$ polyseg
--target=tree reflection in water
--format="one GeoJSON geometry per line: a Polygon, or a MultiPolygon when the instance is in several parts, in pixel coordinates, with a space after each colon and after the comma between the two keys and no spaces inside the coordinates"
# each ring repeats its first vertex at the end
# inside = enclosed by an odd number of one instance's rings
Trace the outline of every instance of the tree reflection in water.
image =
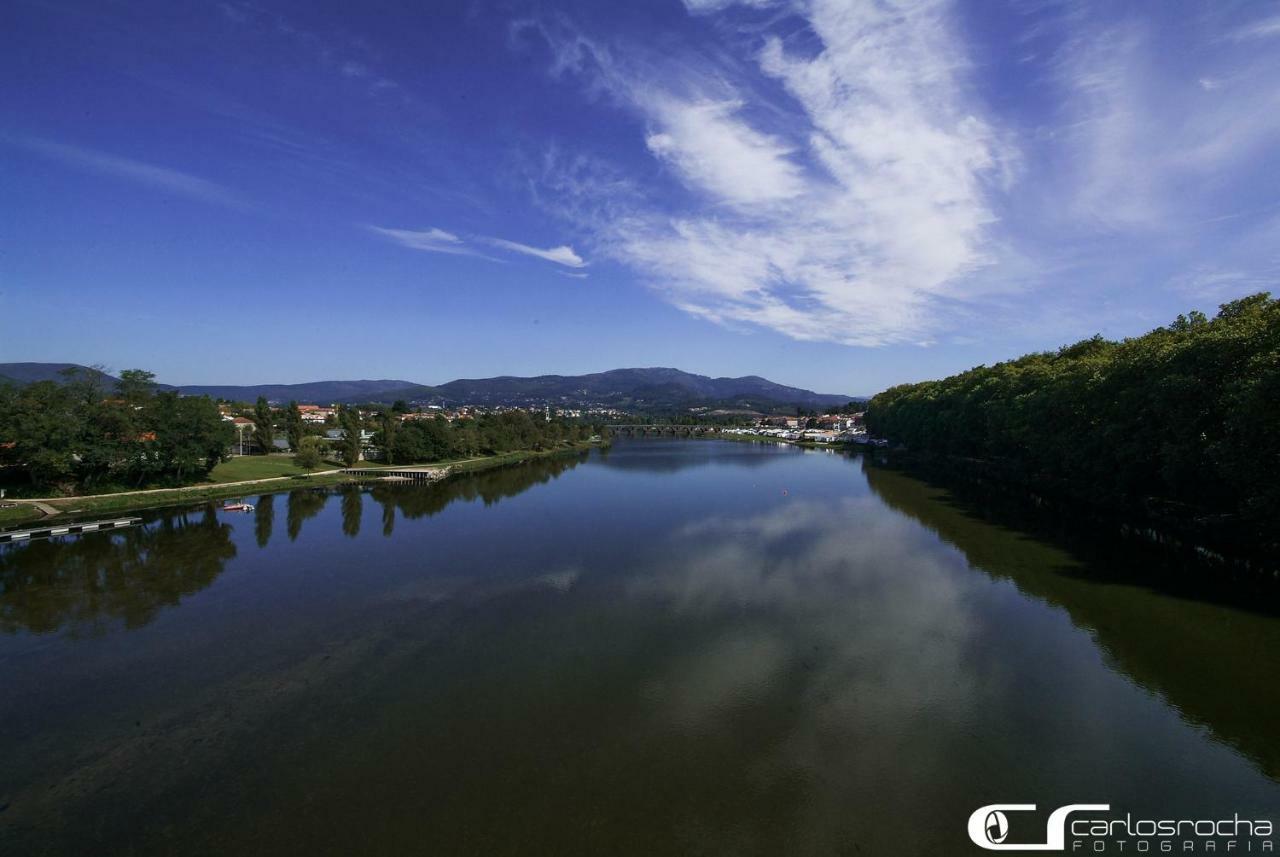
{"type": "Polygon", "coordinates": [[[218,520],[212,506],[202,512],[171,513],[149,524],[116,532],[31,542],[0,549],[0,631],[50,633],[67,628],[78,634],[103,632],[112,621],[121,621],[126,628],[139,628],[155,618],[163,606],[175,606],[185,597],[209,586],[236,552],[229,525],[218,520]]]}
{"type": "MultiPolygon", "coordinates": [[[[218,521],[214,505],[203,510],[168,513],[145,526],[114,532],[17,544],[0,549],[0,631],[50,633],[68,628],[77,633],[100,633],[115,619],[131,630],[153,621],[162,607],[177,605],[183,597],[209,586],[236,553],[231,524],[218,521]]],[[[532,460],[520,466],[461,475],[442,484],[423,486],[382,484],[372,489],[371,497],[382,506],[382,533],[389,537],[394,531],[396,511],[410,519],[437,514],[454,501],[481,499],[487,506],[551,480],[586,459],[586,454],[532,460]]],[[[286,498],[287,535],[292,542],[298,538],[305,521],[319,514],[333,495],[321,488],[291,491],[286,498]]],[[[360,534],[365,489],[354,487],[339,492],[343,533],[354,538],[360,534]]],[[[274,527],[276,497],[267,493],[256,498],[253,522],[254,539],[260,548],[268,546],[274,527]]]]}
{"type": "MultiPolygon", "coordinates": [[[[1031,519],[999,504],[961,498],[961,485],[942,487],[866,461],[863,469],[872,490],[888,507],[919,522],[963,554],[972,567],[996,579],[1010,580],[1022,593],[1068,611],[1073,624],[1090,632],[1114,669],[1169,701],[1188,722],[1203,726],[1253,760],[1272,778],[1280,778],[1280,744],[1275,739],[1275,712],[1280,705],[1280,682],[1258,680],[1258,675],[1275,674],[1280,637],[1273,617],[1255,603],[1250,610],[1193,597],[1177,558],[1099,534],[1091,539],[1077,530],[1064,539],[1046,529],[1030,537],[1031,519]],[[1249,641],[1257,657],[1239,658],[1242,641],[1249,641]]],[[[1213,595],[1213,588],[1206,582],[1204,595],[1213,595]]]]}
{"type": "Polygon", "coordinates": [[[363,492],[361,488],[353,486],[345,489],[342,493],[341,503],[342,525],[343,533],[348,537],[354,538],[359,535],[363,510],[363,492]]]}
{"type": "Polygon", "coordinates": [[[275,494],[263,494],[258,499],[255,506],[255,534],[256,542],[259,548],[264,548],[268,545],[272,532],[274,521],[274,508],[275,494]]]}
{"type": "Polygon", "coordinates": [[[373,500],[382,505],[383,534],[391,535],[394,530],[395,511],[409,519],[434,516],[456,501],[472,501],[478,499],[488,506],[552,480],[586,460],[589,453],[535,459],[517,466],[507,467],[456,476],[442,483],[426,486],[380,483],[369,492],[373,500]]]}
{"type": "Polygon", "coordinates": [[[324,490],[310,489],[304,489],[290,492],[287,503],[287,530],[290,541],[295,541],[300,534],[303,522],[319,513],[326,503],[329,495],[324,490]]]}

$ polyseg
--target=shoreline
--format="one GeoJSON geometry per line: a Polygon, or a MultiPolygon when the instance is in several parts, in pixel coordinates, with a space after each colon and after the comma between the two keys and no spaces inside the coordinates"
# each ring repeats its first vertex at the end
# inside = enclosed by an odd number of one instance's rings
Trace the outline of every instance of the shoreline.
{"type": "Polygon", "coordinates": [[[444,469],[446,473],[438,482],[446,481],[457,474],[470,473],[523,462],[532,459],[588,450],[605,444],[589,441],[549,450],[525,450],[467,459],[390,466],[376,463],[363,463],[355,468],[334,468],[303,475],[280,476],[226,483],[206,483],[175,488],[162,488],[104,494],[48,498],[11,498],[16,507],[0,508],[0,531],[56,519],[60,522],[72,522],[78,517],[144,511],[259,494],[283,493],[295,489],[325,487],[354,483],[377,483],[378,477],[350,475],[342,471],[349,469],[391,469],[415,467],[444,469]],[[4,515],[18,510],[29,510],[28,516],[4,515]],[[47,509],[57,510],[48,514],[47,509]]]}

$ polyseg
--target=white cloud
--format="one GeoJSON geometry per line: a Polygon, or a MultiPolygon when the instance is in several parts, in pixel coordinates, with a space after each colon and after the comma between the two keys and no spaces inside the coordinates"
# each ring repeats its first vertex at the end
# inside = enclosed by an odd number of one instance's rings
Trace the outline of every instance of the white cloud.
{"type": "Polygon", "coordinates": [[[748,204],[793,198],[803,191],[800,169],[788,158],[792,150],[774,137],[760,133],[734,116],[744,106],[741,101],[715,102],[692,102],[666,98],[657,100],[653,112],[662,130],[647,135],[646,144],[651,152],[675,165],[689,183],[726,202],[748,204]]]}
{"type": "Polygon", "coordinates": [[[246,201],[233,191],[217,183],[178,170],[113,155],[87,148],[35,138],[17,138],[12,141],[24,148],[74,167],[104,175],[125,179],[166,192],[204,202],[239,208],[248,207],[246,201]]]}
{"type": "Polygon", "coordinates": [[[375,233],[391,239],[408,248],[430,252],[461,255],[475,255],[476,251],[470,247],[458,236],[439,228],[430,228],[423,230],[412,230],[385,228],[370,225],[369,229],[375,233]]]}
{"type": "Polygon", "coordinates": [[[487,237],[479,239],[490,245],[523,254],[539,258],[572,268],[580,268],[585,267],[587,263],[569,246],[565,245],[544,249],[500,238],[487,237]]]}
{"type": "MultiPolygon", "coordinates": [[[[780,83],[791,97],[785,104],[763,103],[759,87],[733,77],[733,66],[701,67],[690,61],[629,60],[574,33],[544,32],[557,56],[556,69],[594,75],[593,83],[639,114],[648,126],[644,142],[698,198],[694,206],[673,213],[657,204],[585,202],[581,198],[603,195],[591,186],[564,175],[547,177],[561,192],[553,204],[568,215],[607,212],[609,217],[577,218],[580,225],[594,231],[598,249],[638,269],[661,294],[682,310],[723,324],[761,326],[795,338],[871,346],[929,340],[934,334],[942,302],[974,297],[966,276],[988,263],[986,229],[996,219],[986,180],[1007,174],[1012,153],[966,102],[961,79],[967,60],[938,2],[908,2],[889,8],[831,0],[816,0],[804,10],[821,50],[794,53],[772,38],[756,58],[757,68],[780,83]],[[770,134],[759,129],[761,116],[771,123],[770,134]]],[[[726,4],[695,4],[700,12],[726,4]]]]}
{"type": "Polygon", "coordinates": [[[764,7],[772,4],[773,0],[684,0],[685,6],[691,14],[705,14],[720,11],[734,5],[742,5],[752,7],[764,7]]]}
{"type": "Polygon", "coordinates": [[[408,248],[422,251],[447,254],[484,256],[473,245],[479,243],[539,258],[572,268],[585,268],[588,264],[570,247],[565,245],[544,249],[504,239],[484,236],[473,236],[469,241],[453,233],[434,227],[421,230],[410,230],[368,226],[369,230],[392,240],[408,248]]]}

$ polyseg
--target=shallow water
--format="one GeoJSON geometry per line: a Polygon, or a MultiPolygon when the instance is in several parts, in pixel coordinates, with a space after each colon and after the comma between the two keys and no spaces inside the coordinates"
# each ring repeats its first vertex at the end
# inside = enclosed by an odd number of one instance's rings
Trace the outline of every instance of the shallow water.
{"type": "Polygon", "coordinates": [[[992,802],[1038,804],[1040,814],[1010,814],[1011,842],[1043,839],[1046,810],[1067,803],[1106,803],[1137,818],[1280,818],[1280,618],[1164,593],[1105,574],[1105,549],[1051,543],[976,515],[938,489],[856,457],[739,442],[620,441],[611,451],[530,463],[442,484],[262,496],[251,515],[200,509],[151,515],[144,528],[0,548],[0,854],[935,854],[980,853],[964,832],[970,812],[992,802]]]}

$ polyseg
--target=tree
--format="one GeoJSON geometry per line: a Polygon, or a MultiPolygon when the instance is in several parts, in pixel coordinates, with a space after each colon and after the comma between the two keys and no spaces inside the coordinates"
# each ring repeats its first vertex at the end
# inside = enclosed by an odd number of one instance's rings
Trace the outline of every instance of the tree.
{"type": "Polygon", "coordinates": [[[78,440],[83,433],[83,413],[77,409],[67,388],[52,381],[44,381],[26,385],[7,397],[4,414],[0,414],[0,437],[13,444],[12,457],[25,468],[28,477],[34,484],[45,486],[74,480],[79,445],[78,440]]]}
{"type": "Polygon", "coordinates": [[[393,404],[391,410],[397,414],[404,414],[409,413],[410,410],[407,402],[402,399],[397,399],[393,404]]]}
{"type": "Polygon", "coordinates": [[[272,422],[272,414],[270,406],[265,397],[259,396],[255,405],[253,419],[255,430],[255,437],[261,454],[266,454],[274,450],[274,426],[272,422]]]}
{"type": "Polygon", "coordinates": [[[290,448],[296,452],[299,448],[305,432],[305,427],[297,401],[290,401],[285,416],[285,423],[287,438],[290,448]]]}
{"type": "Polygon", "coordinates": [[[129,369],[121,371],[117,385],[117,391],[122,399],[130,405],[137,406],[144,404],[155,391],[154,373],[139,369],[129,369]]]}
{"type": "Polygon", "coordinates": [[[150,475],[175,483],[182,483],[197,477],[203,478],[226,456],[233,439],[233,429],[221,416],[216,405],[207,397],[184,397],[171,390],[152,397],[147,407],[147,423],[154,427],[154,440],[147,440],[146,460],[153,465],[150,475]]]}
{"type": "Polygon", "coordinates": [[[380,429],[379,434],[375,441],[382,450],[385,463],[394,465],[394,453],[396,436],[400,421],[394,409],[390,411],[384,411],[380,416],[380,429]]]}
{"type": "Polygon", "coordinates": [[[1193,312],[1141,336],[1114,343],[1097,336],[1057,349],[971,370],[942,380],[891,388],[871,398],[866,417],[869,430],[929,456],[982,460],[990,477],[1031,487],[1034,491],[1156,522],[1162,528],[1204,536],[1227,548],[1250,547],[1280,555],[1280,525],[1274,511],[1280,500],[1280,348],[1280,302],[1263,293],[1224,304],[1215,319],[1193,312]]]}
{"type": "Polygon", "coordinates": [[[350,406],[344,406],[339,414],[339,420],[343,434],[341,446],[342,458],[347,467],[351,467],[359,462],[361,455],[361,424],[358,410],[350,406]]]}
{"type": "Polygon", "coordinates": [[[327,445],[321,438],[314,436],[305,436],[300,440],[299,444],[295,449],[294,461],[298,466],[308,470],[314,469],[322,465],[327,445]]]}

